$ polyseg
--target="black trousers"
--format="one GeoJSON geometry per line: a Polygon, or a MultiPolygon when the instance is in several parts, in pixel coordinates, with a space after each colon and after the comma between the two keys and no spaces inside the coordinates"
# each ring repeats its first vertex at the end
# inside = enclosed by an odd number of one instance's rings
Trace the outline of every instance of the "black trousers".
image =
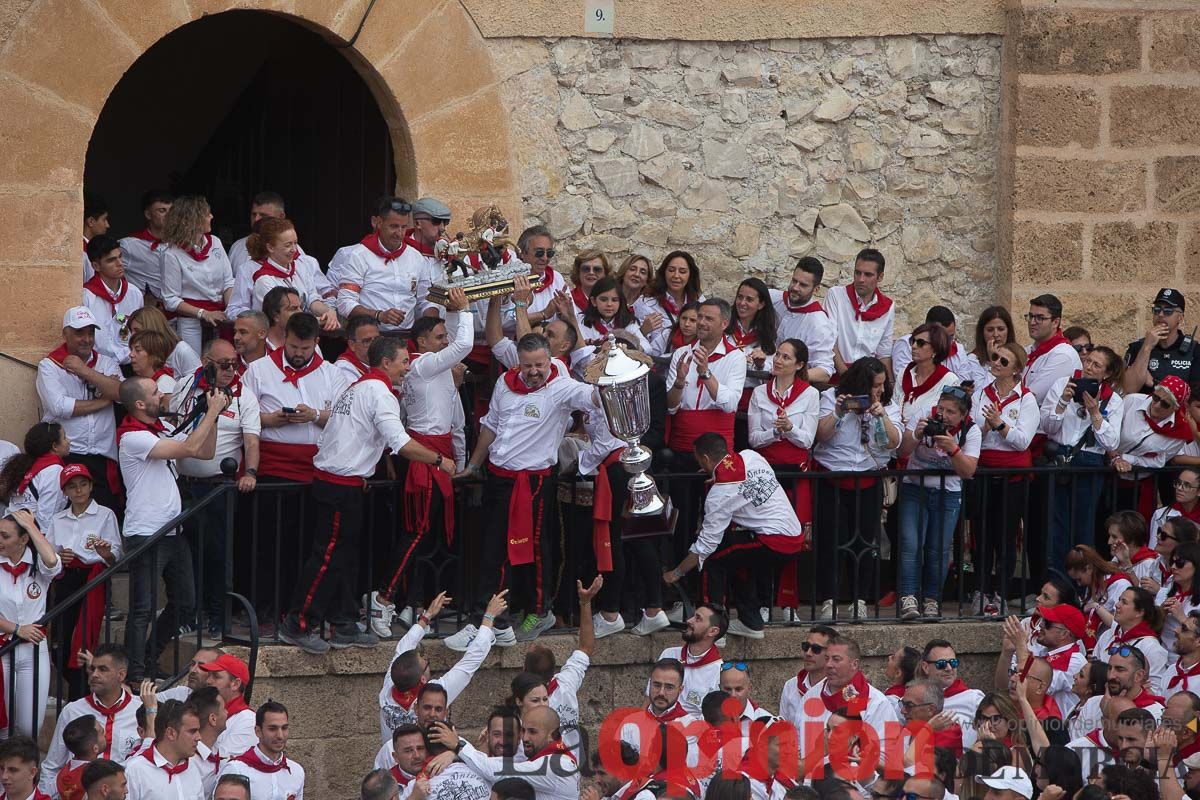
{"type": "Polygon", "coordinates": [[[432,597],[434,588],[441,590],[446,584],[439,580],[440,572],[434,568],[432,559],[445,535],[444,518],[446,500],[436,486],[432,490],[427,526],[419,531],[405,528],[395,542],[388,563],[394,567],[380,576],[383,588],[379,593],[386,599],[395,603],[398,609],[409,606],[423,608],[432,597]]]}
{"type": "MultiPolygon", "coordinates": [[[[1013,578],[1016,561],[1017,537],[1027,504],[1029,480],[1012,480],[1007,476],[990,476],[972,480],[971,491],[973,495],[971,522],[974,541],[973,564],[976,575],[976,588],[983,594],[1000,593],[1002,598],[1006,596],[1013,578]]],[[[1033,591],[1040,589],[1038,585],[1030,584],[1033,591]]],[[[1031,526],[1025,525],[1026,533],[1031,526]]]]}
{"type": "MultiPolygon", "coordinates": [[[[702,592],[706,601],[720,605],[726,605],[726,595],[731,570],[746,569],[756,576],[765,574],[769,578],[781,564],[793,562],[794,557],[777,553],[761,543],[747,529],[732,529],[727,531],[717,548],[705,561],[701,573],[702,592]]],[[[761,601],[758,580],[732,580],[733,601],[740,621],[752,630],[761,630],[765,623],[760,613],[761,601]]]]}
{"type": "Polygon", "coordinates": [[[864,481],[857,488],[841,489],[838,479],[817,478],[814,482],[814,547],[818,601],[832,598],[838,603],[839,595],[870,603],[874,600],[883,495],[882,483],[878,479],[869,485],[864,481]],[[839,582],[843,562],[847,565],[848,581],[839,582]]]}
{"type": "Polygon", "coordinates": [[[325,621],[339,628],[353,626],[358,620],[358,608],[353,596],[358,573],[359,548],[362,530],[365,495],[362,487],[329,483],[315,477],[311,487],[315,508],[314,518],[315,528],[312,546],[291,595],[290,609],[304,627],[314,628],[325,621]]]}
{"type": "MultiPolygon", "coordinates": [[[[483,506],[487,513],[480,551],[480,570],[471,622],[478,625],[489,601],[501,588],[509,588],[508,608],[543,615],[554,603],[554,582],[557,572],[556,558],[557,514],[554,475],[541,476],[524,473],[511,480],[489,471],[484,485],[483,506]],[[533,564],[515,566],[510,563],[508,555],[509,526],[508,521],[509,506],[517,480],[528,481],[531,497],[533,564]]],[[[501,629],[511,626],[506,612],[496,619],[495,628],[501,629]]]]}
{"type": "MultiPolygon", "coordinates": [[[[72,654],[72,643],[75,630],[78,626],[80,610],[86,602],[86,597],[83,602],[74,606],[72,610],[60,616],[53,627],[52,638],[54,643],[52,653],[53,661],[60,666],[63,677],[67,685],[68,695],[71,700],[76,700],[87,694],[88,688],[86,670],[68,667],[72,654]]],[[[66,568],[52,584],[52,609],[87,584],[90,570],[85,569],[66,568]]]]}
{"type": "MultiPolygon", "coordinates": [[[[246,597],[250,599],[261,619],[276,622],[283,611],[289,608],[288,596],[299,578],[302,560],[309,542],[313,541],[314,525],[320,522],[315,509],[314,494],[310,486],[257,493],[257,543],[245,542],[247,548],[253,544],[255,560],[241,567],[235,561],[235,586],[244,581],[246,597]],[[256,569],[257,564],[267,568],[256,569]]],[[[263,475],[258,478],[258,484],[292,483],[292,479],[263,475]]]]}

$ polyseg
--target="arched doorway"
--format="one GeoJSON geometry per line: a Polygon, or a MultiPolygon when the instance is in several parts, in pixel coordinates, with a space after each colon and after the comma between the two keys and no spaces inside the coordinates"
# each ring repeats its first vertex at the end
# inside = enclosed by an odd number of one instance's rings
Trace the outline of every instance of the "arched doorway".
{"type": "Polygon", "coordinates": [[[167,34],[137,59],[117,84],[100,113],[87,150],[84,185],[107,200],[113,231],[121,236],[142,226],[140,196],[151,187],[206,195],[214,211],[214,231],[227,245],[249,232],[248,211],[252,195],[267,188],[283,194],[305,249],[325,265],[336,249],[361,237],[373,198],[396,190],[393,136],[370,89],[339,48],[304,25],[286,16],[259,11],[231,11],[202,17],[167,34]]]}

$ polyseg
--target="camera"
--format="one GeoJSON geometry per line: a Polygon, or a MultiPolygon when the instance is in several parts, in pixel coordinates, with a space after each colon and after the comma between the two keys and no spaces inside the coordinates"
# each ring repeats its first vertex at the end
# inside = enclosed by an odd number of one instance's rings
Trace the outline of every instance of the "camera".
{"type": "Polygon", "coordinates": [[[219,387],[217,384],[217,369],[215,363],[210,363],[204,367],[203,374],[203,378],[206,385],[212,387],[207,391],[198,392],[194,400],[193,410],[201,415],[207,412],[209,399],[209,393],[213,391],[218,391],[224,394],[228,397],[232,397],[232,393],[228,387],[219,387]]]}
{"type": "Polygon", "coordinates": [[[929,417],[926,421],[924,432],[924,439],[931,440],[938,436],[945,435],[948,430],[947,425],[940,415],[929,417]]]}
{"type": "Polygon", "coordinates": [[[1082,395],[1086,394],[1090,395],[1094,398],[1098,397],[1100,389],[1100,379],[1079,377],[1073,379],[1076,397],[1082,402],[1082,395]]]}
{"type": "Polygon", "coordinates": [[[843,407],[848,411],[862,412],[867,410],[871,405],[871,399],[869,395],[855,395],[842,397],[843,407]]]}

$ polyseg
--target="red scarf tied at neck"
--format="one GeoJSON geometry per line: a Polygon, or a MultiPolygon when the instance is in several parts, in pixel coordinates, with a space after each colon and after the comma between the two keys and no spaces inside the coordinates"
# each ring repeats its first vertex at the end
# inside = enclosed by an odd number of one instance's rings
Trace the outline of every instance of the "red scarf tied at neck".
{"type": "Polygon", "coordinates": [[[204,261],[208,258],[212,248],[213,242],[211,234],[205,234],[204,243],[200,249],[196,249],[195,246],[190,246],[183,251],[195,261],[200,262],[204,261]]]}
{"type": "Polygon", "coordinates": [[[117,305],[124,300],[128,292],[129,284],[127,280],[121,279],[118,291],[114,294],[104,282],[100,274],[96,273],[84,285],[84,289],[109,304],[112,313],[115,317],[117,305]]]}
{"type": "Polygon", "coordinates": [[[919,385],[915,384],[916,372],[916,364],[910,364],[905,370],[902,377],[903,402],[907,405],[932,390],[950,371],[941,364],[936,364],[930,376],[919,385]]]}
{"type": "Polygon", "coordinates": [[[66,465],[63,459],[53,452],[49,452],[37,458],[23,477],[17,488],[17,494],[23,494],[37,475],[46,468],[56,465],[61,467],[66,465]]]}
{"type": "Polygon", "coordinates": [[[861,321],[874,321],[886,315],[892,309],[893,301],[877,289],[875,293],[876,302],[869,307],[865,307],[861,305],[853,284],[846,284],[845,289],[855,314],[856,320],[861,321]]]}
{"type": "Polygon", "coordinates": [[[866,708],[869,698],[870,686],[862,672],[856,672],[849,683],[839,691],[831,691],[827,681],[820,694],[823,703],[828,711],[835,712],[842,708],[847,708],[849,712],[861,714],[866,708]]]}
{"type": "Polygon", "coordinates": [[[1068,345],[1071,343],[1060,330],[1052,336],[1035,345],[1028,355],[1026,365],[1025,374],[1028,375],[1032,368],[1035,361],[1062,343],[1068,345]]]}
{"type": "Polygon", "coordinates": [[[307,365],[297,370],[290,365],[284,363],[284,353],[282,348],[271,352],[268,356],[284,376],[284,382],[289,383],[298,388],[299,380],[315,371],[324,363],[319,353],[315,352],[307,365]]]}
{"type": "Polygon", "coordinates": [[[385,261],[385,263],[389,263],[397,258],[404,250],[406,246],[403,240],[397,249],[389,251],[382,246],[377,233],[370,233],[359,242],[371,252],[385,261]]]}
{"type": "Polygon", "coordinates": [[[233,759],[263,773],[272,774],[284,770],[291,772],[290,767],[285,756],[281,757],[279,763],[275,764],[265,761],[259,756],[256,748],[252,747],[242,754],[233,759]]]}
{"type": "Polygon", "coordinates": [[[143,422],[137,419],[131,414],[127,414],[116,432],[116,439],[119,448],[121,440],[125,434],[138,431],[148,431],[157,436],[161,436],[167,430],[160,419],[156,419],[149,423],[143,422]]]}

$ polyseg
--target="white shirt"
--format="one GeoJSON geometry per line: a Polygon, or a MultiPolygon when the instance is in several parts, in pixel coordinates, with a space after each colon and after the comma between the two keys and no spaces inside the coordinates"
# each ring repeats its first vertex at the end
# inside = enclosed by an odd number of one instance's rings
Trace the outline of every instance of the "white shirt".
{"type": "MultiPolygon", "coordinates": [[[[1137,647],[1146,658],[1150,675],[1150,687],[1152,695],[1163,696],[1169,679],[1169,656],[1160,639],[1155,636],[1144,636],[1126,643],[1137,647]]],[[[1109,648],[1115,641],[1117,626],[1115,622],[1098,635],[1093,657],[1106,663],[1110,661],[1109,648]]]]}
{"type": "Polygon", "coordinates": [[[313,462],[315,468],[334,475],[363,478],[372,475],[385,447],[397,454],[411,440],[400,417],[400,407],[388,380],[367,378],[353,384],[336,399],[319,443],[319,448],[313,462]]]}
{"type": "MultiPolygon", "coordinates": [[[[829,440],[816,442],[813,454],[817,462],[830,471],[857,471],[881,469],[886,465],[894,449],[885,447],[882,421],[865,412],[861,413],[846,412],[836,423],[834,435],[829,440]],[[867,444],[862,444],[862,426],[867,426],[867,444]]],[[[821,393],[820,418],[836,414],[838,388],[832,387],[821,393]]],[[[899,432],[901,428],[899,407],[894,402],[885,407],[885,413],[899,432]]]]}
{"type": "MultiPolygon", "coordinates": [[[[833,321],[820,303],[811,311],[792,310],[788,305],[785,292],[771,290],[778,321],[777,334],[777,344],[791,338],[802,340],[808,348],[808,367],[826,370],[831,376],[835,372],[833,349],[837,339],[837,330],[833,321]]],[[[810,300],[810,306],[815,297],[810,300]]]]}
{"type": "Polygon", "coordinates": [[[125,537],[153,535],[181,512],[181,500],[177,484],[174,464],[171,460],[151,457],[150,453],[161,439],[153,432],[141,430],[127,432],[121,439],[119,459],[122,477],[127,493],[127,504],[124,529],[125,537]]]}
{"type": "Polygon", "coordinates": [[[121,708],[112,717],[111,729],[107,724],[107,716],[100,711],[100,701],[91,694],[67,704],[60,710],[46,757],[42,761],[39,776],[39,785],[44,792],[53,796],[57,795],[56,776],[70,761],[71,756],[63,740],[62,733],[68,723],[83,716],[93,716],[103,725],[111,738],[110,742],[102,741],[100,756],[123,764],[130,751],[141,741],[137,732],[136,713],[142,704],[140,699],[123,688],[121,698],[112,706],[121,708]]]}
{"type": "MultiPolygon", "coordinates": [[[[678,319],[677,315],[671,313],[658,297],[651,295],[643,295],[636,300],[631,309],[640,325],[651,313],[658,313],[662,315],[662,327],[646,336],[651,346],[648,354],[654,356],[665,355],[670,348],[670,341],[674,326],[678,319]]],[[[693,298],[689,298],[679,306],[680,311],[693,298]]],[[[699,302],[705,299],[702,293],[694,300],[699,302]]]]}
{"type": "MultiPolygon", "coordinates": [[[[544,283],[542,289],[535,291],[526,312],[531,315],[546,311],[557,293],[569,291],[565,280],[561,274],[552,269],[547,269],[543,276],[543,281],[549,280],[548,286],[544,283]]],[[[510,300],[501,306],[502,329],[508,335],[512,335],[516,329],[516,308],[510,300]]],[[[508,265],[521,264],[520,259],[515,259],[508,265]]],[[[545,321],[549,321],[555,318],[555,314],[550,314],[545,321]]]]}
{"type": "Polygon", "coordinates": [[[943,711],[954,715],[965,736],[967,731],[973,729],[975,715],[979,705],[984,697],[984,692],[977,689],[969,688],[953,695],[944,697],[943,711]]]}
{"type": "Polygon", "coordinates": [[[147,290],[157,295],[161,292],[162,270],[162,254],[168,245],[163,242],[152,245],[152,243],[131,235],[119,240],[126,279],[136,286],[143,293],[147,290]]]}
{"type": "Polygon", "coordinates": [[[727,337],[723,337],[714,350],[713,355],[723,356],[708,363],[708,372],[719,382],[715,401],[706,386],[700,385],[694,352],[700,345],[698,341],[691,346],[674,350],[666,378],[666,386],[672,387],[676,380],[679,362],[685,354],[692,357],[685,380],[679,404],[667,410],[672,414],[682,410],[702,410],[715,409],[731,414],[736,412],[746,380],[747,362],[736,347],[727,337]]]}
{"type": "Polygon", "coordinates": [[[128,791],[127,800],[203,800],[203,780],[199,772],[193,768],[190,760],[184,762],[187,766],[182,772],[171,776],[163,769],[169,764],[155,745],[144,754],[140,754],[131,758],[125,765],[125,769],[128,791]]]}
{"type": "MultiPolygon", "coordinates": [[[[96,454],[115,460],[117,454],[115,439],[115,420],[112,407],[105,406],[96,411],[78,417],[72,416],[76,401],[98,399],[101,394],[83,379],[71,374],[47,357],[39,362],[36,383],[39,401],[43,411],[42,421],[60,423],[71,442],[71,452],[83,455],[96,454]]],[[[96,353],[92,368],[100,374],[121,380],[121,369],[111,357],[96,353]]]]}
{"type": "MultiPolygon", "coordinates": [[[[693,666],[705,656],[692,657],[685,644],[664,649],[657,660],[668,658],[679,660],[684,665],[684,676],[678,702],[691,714],[700,717],[702,701],[707,694],[719,688],[722,661],[717,651],[718,657],[709,663],[697,666],[693,666]]],[[[649,682],[647,682],[647,697],[648,695],[649,682]]],[[[712,650],[718,650],[714,644],[712,650]]]]}
{"type": "MultiPolygon", "coordinates": [[[[1119,450],[1122,458],[1134,467],[1159,468],[1180,452],[1186,442],[1180,439],[1169,437],[1154,431],[1150,426],[1144,413],[1147,412],[1154,395],[1132,394],[1124,398],[1125,410],[1121,428],[1119,450]]],[[[1121,476],[1127,480],[1128,472],[1121,476]]],[[[1164,423],[1171,422],[1169,417],[1164,423]]]]}
{"type": "MultiPolygon", "coordinates": [[[[429,789],[426,800],[487,800],[491,795],[490,785],[464,764],[453,761],[442,773],[429,779],[429,789]]],[[[400,798],[404,800],[410,797],[416,785],[415,779],[403,787],[400,798]]]]}
{"type": "MultiPolygon", "coordinates": [[[[573,380],[560,363],[551,360],[550,379],[536,390],[523,394],[510,390],[504,377],[496,382],[488,411],[481,424],[495,433],[496,437],[489,450],[489,462],[501,468],[516,471],[549,469],[555,462],[571,411],[598,409],[594,397],[595,387],[573,380]]],[[[518,373],[515,380],[522,381],[518,373]]]]}
{"type": "MultiPolygon", "coordinates": [[[[202,741],[197,741],[197,753],[190,758],[191,764],[190,769],[194,769],[200,775],[205,798],[212,797],[219,775],[219,771],[222,761],[219,756],[202,741]],[[209,758],[216,758],[215,762],[209,758]]],[[[160,701],[163,696],[159,695],[160,701]]]]}
{"type": "MultiPolygon", "coordinates": [[[[769,392],[775,390],[775,378],[757,387],[751,393],[747,416],[749,444],[759,450],[777,441],[786,441],[802,449],[810,449],[815,439],[820,409],[820,393],[815,387],[809,386],[783,410],[792,424],[792,430],[781,433],[775,429],[774,424],[780,409],[770,398],[769,392]]],[[[777,397],[783,393],[776,392],[777,397]]]]}
{"type": "Polygon", "coordinates": [[[774,471],[764,458],[752,449],[739,452],[745,467],[745,479],[737,482],[715,482],[710,486],[705,500],[702,527],[688,551],[698,555],[701,569],[705,560],[717,550],[731,524],[750,529],[756,538],[763,536],[798,537],[803,532],[792,503],[779,483],[774,471]]]}
{"type": "Polygon", "coordinates": [[[35,552],[32,546],[27,546],[20,560],[16,562],[0,559],[5,563],[15,566],[21,563],[30,565],[20,576],[13,576],[6,572],[0,572],[0,618],[19,625],[34,624],[45,614],[48,586],[63,570],[61,559],[56,560],[55,567],[50,567],[39,557],[34,561],[35,552]]]}
{"type": "MultiPolygon", "coordinates": [[[[847,366],[862,357],[890,358],[892,351],[895,308],[894,303],[885,314],[874,320],[858,320],[854,306],[847,293],[847,287],[852,294],[854,290],[852,286],[834,286],[825,296],[824,307],[836,327],[838,350],[847,366]]],[[[870,309],[882,300],[877,291],[863,309],[870,309]]],[[[859,302],[856,295],[855,303],[859,302]]]]}
{"type": "MultiPolygon", "coordinates": [[[[447,692],[446,707],[450,707],[457,698],[469,685],[472,678],[488,655],[495,640],[494,630],[489,625],[480,628],[464,654],[452,668],[438,678],[431,679],[428,683],[439,685],[447,692]]],[[[384,747],[390,751],[393,731],[400,726],[416,722],[416,698],[409,707],[402,707],[396,701],[392,693],[394,687],[389,670],[385,671],[383,684],[378,697],[380,709],[380,730],[384,747]]],[[[404,653],[416,648],[426,633],[425,626],[415,623],[396,645],[393,661],[404,653]]]]}
{"type": "MultiPolygon", "coordinates": [[[[255,299],[254,292],[255,285],[254,276],[261,265],[251,260],[245,246],[245,238],[234,243],[229,252],[231,265],[235,276],[233,291],[226,310],[227,316],[232,319],[242,312],[249,310],[261,310],[262,298],[255,299]]],[[[316,299],[336,296],[336,288],[321,271],[319,262],[298,248],[299,252],[295,262],[296,271],[300,281],[315,292],[316,299]]],[[[307,309],[307,302],[303,301],[304,292],[297,286],[292,286],[301,291],[302,301],[307,309]]]]}
{"type": "MultiPolygon", "coordinates": [[[[260,436],[262,431],[258,401],[254,393],[241,386],[238,394],[230,398],[230,403],[217,419],[217,428],[214,457],[210,459],[182,459],[177,464],[179,475],[201,478],[221,476],[221,462],[226,458],[232,458],[242,466],[244,439],[246,435],[260,436]]],[[[192,373],[179,379],[171,396],[170,408],[177,413],[186,414],[194,405],[196,374],[192,373]]]]}
{"type": "MultiPolygon", "coordinates": [[[[1072,376],[1077,371],[1082,370],[1082,364],[1079,355],[1070,343],[1061,343],[1026,365],[1023,381],[1026,387],[1035,394],[1039,405],[1043,402],[1054,384],[1060,379],[1072,376]]],[[[1031,344],[1025,349],[1028,355],[1036,346],[1031,344]]]]}
{"type": "Polygon", "coordinates": [[[387,331],[411,328],[420,314],[430,306],[427,298],[431,284],[442,277],[428,259],[412,246],[403,243],[399,256],[387,262],[360,243],[349,253],[339,275],[340,280],[336,304],[341,316],[349,317],[356,306],[378,311],[395,308],[405,316],[399,325],[380,324],[380,330],[387,331]]]}
{"type": "MultiPolygon", "coordinates": [[[[907,470],[949,470],[952,474],[954,469],[950,456],[939,448],[929,444],[922,437],[908,460],[907,470]]],[[[903,480],[907,483],[922,485],[927,488],[943,489],[950,492],[959,492],[962,488],[962,479],[955,474],[943,477],[934,475],[924,476],[906,475],[903,480]]],[[[978,424],[973,424],[961,435],[951,434],[961,448],[963,455],[973,458],[979,458],[982,437],[978,424]]],[[[929,417],[928,411],[913,417],[908,426],[908,430],[914,434],[918,424],[929,417]]],[[[973,723],[973,719],[963,726],[965,731],[973,723]]]]}
{"type": "Polygon", "coordinates": [[[807,718],[801,703],[802,699],[809,690],[818,685],[824,680],[823,676],[811,674],[803,669],[801,674],[789,679],[782,688],[779,704],[781,718],[789,721],[798,729],[802,726],[807,718]]]}
{"type": "MultiPolygon", "coordinates": [[[[263,267],[263,263],[256,261],[247,262],[240,267],[243,273],[248,273],[247,277],[251,285],[251,310],[261,310],[266,294],[276,287],[288,287],[298,291],[303,309],[308,310],[313,302],[323,300],[320,289],[313,280],[313,273],[321,274],[313,258],[306,255],[299,255],[294,262],[294,274],[288,278],[267,274],[254,277],[263,267]]],[[[269,265],[281,272],[289,272],[286,268],[280,266],[268,259],[269,265]]]]}
{"type": "Polygon", "coordinates": [[[86,564],[104,563],[104,559],[95,551],[94,540],[99,539],[106,541],[111,545],[113,558],[120,559],[122,551],[122,542],[115,515],[110,509],[92,500],[87,508],[77,517],[70,506],[54,515],[46,531],[47,538],[57,550],[70,549],[75,553],[78,560],[86,564]]]}
{"type": "Polygon", "coordinates": [[[188,253],[173,245],[167,247],[163,254],[162,300],[168,310],[175,311],[181,302],[192,299],[223,302],[224,291],[233,289],[234,281],[231,265],[219,239],[212,235],[211,249],[204,261],[196,261],[188,253]]]}
{"type": "MultiPolygon", "coordinates": [[[[860,712],[863,724],[876,730],[880,740],[880,761],[882,765],[885,752],[896,745],[885,738],[890,731],[888,724],[900,722],[894,702],[875,687],[868,684],[869,690],[866,707],[860,712]]],[[[818,716],[805,718],[805,724],[797,727],[801,753],[808,752],[805,747],[820,747],[824,745],[816,743],[806,744],[805,739],[806,729],[819,722],[823,742],[825,738],[824,727],[830,715],[821,696],[827,689],[827,681],[823,680],[801,697],[800,708],[803,712],[809,708],[809,701],[813,699],[815,707],[819,707],[821,712],[818,716]]]]}
{"type": "Polygon", "coordinates": [[[450,338],[448,345],[439,352],[425,352],[414,355],[401,392],[408,428],[419,433],[437,435],[448,433],[462,434],[465,424],[465,414],[451,369],[470,353],[474,343],[472,313],[449,312],[446,316],[446,324],[450,338]]]}
{"type": "Polygon", "coordinates": [[[243,775],[249,779],[251,787],[251,796],[257,800],[303,800],[304,793],[305,771],[300,764],[283,756],[278,760],[269,759],[257,745],[253,750],[264,763],[278,764],[281,759],[286,762],[284,767],[274,772],[265,772],[236,758],[223,762],[218,778],[226,774],[243,775]]]}
{"type": "MultiPolygon", "coordinates": [[[[1054,382],[1041,405],[1042,429],[1052,441],[1072,447],[1080,445],[1088,429],[1092,428],[1091,418],[1079,399],[1073,398],[1059,414],[1058,407],[1070,377],[1064,377],[1054,382]]],[[[1124,409],[1124,399],[1114,391],[1101,411],[1102,420],[1101,429],[1094,431],[1095,444],[1079,447],[1082,451],[1101,454],[1116,450],[1119,445],[1124,409]]]]}
{"type": "MultiPolygon", "coordinates": [[[[597,328],[584,324],[580,315],[580,329],[582,336],[579,347],[571,353],[571,363],[572,371],[580,375],[596,353],[597,346],[584,343],[589,341],[606,339],[607,334],[600,332],[597,328]]],[[[649,343],[641,332],[639,323],[635,321],[619,328],[609,323],[604,323],[609,333],[622,332],[629,334],[638,342],[639,347],[644,353],[649,351],[649,343]]]]}
{"type": "MultiPolygon", "coordinates": [[[[0,469],[14,456],[19,454],[22,451],[14,444],[5,440],[0,440],[0,469]]],[[[8,505],[4,502],[0,500],[0,518],[8,514],[8,505]]]]}
{"type": "Polygon", "coordinates": [[[258,738],[255,732],[256,714],[255,709],[247,708],[230,715],[227,720],[225,729],[215,740],[213,748],[222,759],[230,759],[242,754],[257,744],[258,738]]]}
{"type": "Polygon", "coordinates": [[[505,777],[517,777],[523,779],[533,787],[536,800],[578,800],[580,779],[577,766],[570,756],[556,753],[517,763],[508,758],[490,757],[478,751],[468,742],[463,741],[458,757],[467,767],[486,782],[492,784],[505,777]]]}
{"type": "Polygon", "coordinates": [[[580,475],[588,476],[597,474],[601,464],[616,450],[622,449],[627,445],[613,435],[605,415],[602,410],[589,410],[583,412],[583,424],[588,437],[587,445],[578,452],[578,470],[580,475]]]}
{"type": "Polygon", "coordinates": [[[30,481],[23,492],[12,494],[8,505],[11,511],[28,510],[34,513],[37,525],[44,532],[48,529],[55,514],[67,506],[68,502],[60,486],[60,478],[63,468],[62,464],[49,464],[41,469],[30,481]]]}
{"type": "Polygon", "coordinates": [[[167,361],[166,365],[178,376],[184,376],[194,373],[201,365],[201,360],[191,346],[181,339],[173,350],[167,361]]]}
{"type": "MultiPolygon", "coordinates": [[[[318,368],[299,379],[296,385],[286,381],[284,369],[289,365],[279,350],[281,367],[272,354],[250,363],[242,377],[243,388],[250,390],[258,400],[260,413],[277,411],[285,407],[294,408],[302,404],[319,411],[331,409],[335,401],[350,383],[345,373],[324,360],[318,368]]],[[[262,428],[261,439],[265,442],[276,442],[290,444],[315,445],[321,440],[322,429],[314,422],[262,428]]]]}
{"type": "Polygon", "coordinates": [[[579,757],[581,740],[580,729],[580,714],[578,694],[590,663],[589,655],[580,650],[574,650],[563,665],[550,681],[549,706],[558,713],[562,741],[579,757]]]}
{"type": "Polygon", "coordinates": [[[142,291],[125,278],[127,288],[124,295],[119,301],[102,281],[100,289],[104,296],[98,296],[86,286],[82,292],[82,304],[89,309],[100,323],[95,340],[95,349],[122,364],[129,364],[129,351],[128,340],[131,334],[127,329],[122,335],[122,325],[117,319],[117,315],[128,316],[144,305],[144,297],[142,291]]]}
{"type": "Polygon", "coordinates": [[[972,381],[975,389],[979,389],[993,381],[994,379],[988,366],[982,364],[974,352],[968,352],[962,359],[961,363],[956,363],[952,370],[962,378],[963,382],[972,381]]]}
{"type": "Polygon", "coordinates": [[[1018,382],[1007,396],[999,397],[992,385],[975,390],[972,399],[973,414],[985,425],[983,411],[990,406],[1004,405],[1000,416],[1007,426],[1000,431],[992,430],[982,431],[981,450],[991,450],[1022,451],[1028,449],[1037,432],[1040,421],[1038,402],[1036,396],[1018,382]]]}
{"type": "MultiPolygon", "coordinates": [[[[1182,516],[1181,512],[1172,505],[1158,508],[1153,514],[1149,523],[1149,536],[1148,547],[1152,549],[1156,548],[1159,532],[1166,521],[1175,517],[1182,516]]],[[[1155,580],[1161,580],[1156,575],[1155,580]]]]}

